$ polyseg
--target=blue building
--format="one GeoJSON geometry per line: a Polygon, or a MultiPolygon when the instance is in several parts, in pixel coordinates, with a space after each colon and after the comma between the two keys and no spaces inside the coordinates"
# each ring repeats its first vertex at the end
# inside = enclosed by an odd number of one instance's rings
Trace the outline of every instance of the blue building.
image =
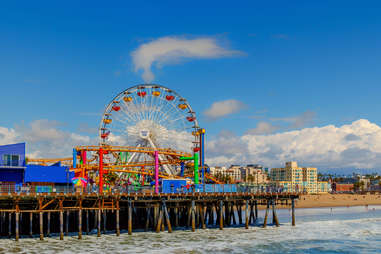
{"type": "Polygon", "coordinates": [[[61,166],[60,162],[57,163],[50,166],[34,165],[27,165],[24,181],[26,183],[38,182],[41,183],[53,183],[56,185],[65,185],[71,183],[71,178],[75,177],[74,176],[74,172],[70,172],[68,167],[61,166]]]}
{"type": "Polygon", "coordinates": [[[25,157],[25,143],[20,143],[14,144],[0,146],[0,184],[17,184],[17,185],[25,183],[50,183],[56,185],[65,185],[71,183],[71,178],[74,177],[74,172],[70,172],[68,167],[61,166],[60,162],[57,163],[50,166],[34,165],[27,165],[25,157]]]}
{"type": "Polygon", "coordinates": [[[20,184],[24,182],[24,177],[26,165],[25,160],[25,143],[19,143],[17,144],[13,144],[0,146],[0,182],[4,183],[5,182],[7,183],[20,184]]]}

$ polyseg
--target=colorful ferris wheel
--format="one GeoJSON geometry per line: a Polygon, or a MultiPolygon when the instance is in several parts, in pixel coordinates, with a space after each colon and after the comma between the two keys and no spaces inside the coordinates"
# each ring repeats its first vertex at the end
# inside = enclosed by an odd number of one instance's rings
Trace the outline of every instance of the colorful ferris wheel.
{"type": "MultiPolygon", "coordinates": [[[[103,146],[113,146],[136,147],[140,150],[145,148],[154,150],[165,149],[169,151],[180,151],[189,153],[198,151],[198,135],[195,134],[199,128],[195,113],[186,99],[174,91],[161,85],[149,84],[135,86],[127,89],[119,94],[107,105],[102,118],[99,131],[100,143],[103,146]]],[[[126,164],[150,165],[153,159],[152,154],[148,153],[137,152],[129,152],[124,158],[115,158],[118,160],[125,160],[126,164]]],[[[165,163],[172,159],[163,154],[159,154],[159,159],[162,163],[162,167],[167,174],[172,175],[177,173],[178,167],[169,163],[165,163]]]]}

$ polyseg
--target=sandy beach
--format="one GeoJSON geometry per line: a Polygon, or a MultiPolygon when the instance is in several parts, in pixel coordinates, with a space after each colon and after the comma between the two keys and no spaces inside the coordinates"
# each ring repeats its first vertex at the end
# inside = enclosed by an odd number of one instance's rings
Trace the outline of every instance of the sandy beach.
{"type": "Polygon", "coordinates": [[[355,194],[319,194],[317,195],[302,195],[300,199],[296,201],[296,207],[299,208],[329,207],[348,206],[355,206],[376,205],[381,205],[381,194],[377,194],[373,195],[369,194],[365,195],[355,194]]]}

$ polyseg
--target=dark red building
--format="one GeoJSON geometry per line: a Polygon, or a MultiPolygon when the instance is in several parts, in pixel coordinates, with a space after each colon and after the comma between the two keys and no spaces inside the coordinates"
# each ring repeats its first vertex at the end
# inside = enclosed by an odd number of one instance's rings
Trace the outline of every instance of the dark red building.
{"type": "Polygon", "coordinates": [[[349,184],[345,183],[347,184],[336,183],[332,183],[332,191],[337,192],[350,192],[354,191],[354,184],[349,184]]]}

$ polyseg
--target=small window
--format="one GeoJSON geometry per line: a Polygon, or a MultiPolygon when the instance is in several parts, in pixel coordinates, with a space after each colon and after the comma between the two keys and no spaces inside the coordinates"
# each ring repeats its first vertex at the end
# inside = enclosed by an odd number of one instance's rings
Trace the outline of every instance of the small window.
{"type": "Polygon", "coordinates": [[[12,155],[6,154],[4,155],[3,156],[3,164],[6,166],[19,166],[19,155],[12,155]]]}
{"type": "Polygon", "coordinates": [[[12,155],[11,158],[12,156],[11,160],[12,158],[12,166],[19,166],[19,155],[12,155]]]}
{"type": "Polygon", "coordinates": [[[5,154],[3,156],[3,164],[6,166],[10,166],[11,164],[11,155],[5,154]]]}

